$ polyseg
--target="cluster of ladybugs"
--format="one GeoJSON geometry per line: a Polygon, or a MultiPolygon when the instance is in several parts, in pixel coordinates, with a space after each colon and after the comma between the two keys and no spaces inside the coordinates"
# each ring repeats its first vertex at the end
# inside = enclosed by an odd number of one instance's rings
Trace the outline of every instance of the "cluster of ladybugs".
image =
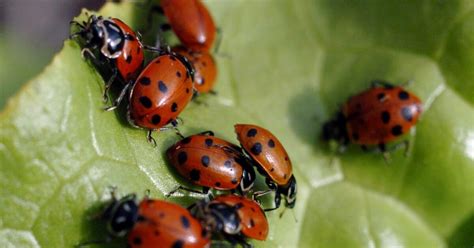
{"type": "MultiPolygon", "coordinates": [[[[283,195],[286,207],[293,208],[296,202],[297,186],[290,159],[279,140],[266,129],[255,125],[239,124],[234,126],[240,146],[216,137],[209,131],[184,138],[177,130],[182,139],[167,150],[167,158],[181,176],[196,185],[203,187],[201,192],[179,186],[170,195],[181,189],[209,195],[209,189],[237,191],[239,195],[222,195],[213,199],[207,198],[196,203],[186,209],[176,204],[146,197],[138,204],[134,193],[118,200],[114,197],[102,215],[107,222],[110,235],[118,237],[127,235],[130,247],[209,247],[212,235],[248,247],[247,238],[265,240],[268,233],[268,224],[264,211],[278,209],[283,195]],[[274,207],[263,210],[255,199],[274,191],[274,207]],[[255,177],[254,167],[266,178],[267,190],[253,192],[255,177]]],[[[112,75],[105,85],[104,100],[108,99],[108,90],[114,81],[122,82],[121,93],[107,110],[113,110],[128,96],[127,118],[131,125],[148,130],[148,141],[154,141],[151,135],[152,130],[176,129],[178,116],[196,93],[211,92],[217,72],[215,63],[209,50],[213,45],[216,29],[211,16],[200,0],[161,0],[161,9],[182,45],[172,49],[163,46],[158,48],[143,45],[133,30],[119,19],[90,16],[87,21],[80,23],[72,21],[80,29],[71,35],[83,46],[83,56],[88,56],[97,66],[110,68],[112,75]],[[145,49],[158,53],[143,69],[145,49]]],[[[376,145],[386,154],[385,144],[405,133],[415,124],[421,112],[421,103],[418,98],[401,87],[396,87],[384,82],[379,82],[370,89],[352,97],[344,106],[335,119],[328,122],[323,126],[323,138],[327,140],[334,139],[344,146],[351,142],[364,146],[376,145]]]]}
{"type": "MultiPolygon", "coordinates": [[[[107,81],[104,92],[104,101],[108,101],[108,91],[114,81],[122,82],[122,90],[112,105],[105,110],[113,110],[128,96],[127,118],[131,125],[148,130],[148,140],[154,142],[150,132],[156,130],[175,129],[182,139],[167,150],[168,160],[182,177],[203,189],[197,193],[207,194],[207,198],[194,204],[187,209],[173,203],[147,197],[138,203],[134,193],[118,200],[112,193],[112,201],[100,216],[108,222],[108,231],[111,236],[118,237],[128,235],[128,242],[131,247],[208,247],[212,236],[217,236],[235,244],[240,244],[245,247],[251,246],[245,239],[265,240],[268,233],[268,223],[264,212],[279,208],[283,194],[286,207],[293,208],[296,201],[297,187],[290,160],[280,141],[267,130],[259,126],[242,124],[234,125],[241,147],[216,137],[210,130],[184,138],[176,128],[178,116],[196,93],[211,92],[217,72],[215,63],[209,51],[214,41],[216,29],[208,11],[199,0],[161,0],[161,9],[182,45],[171,49],[165,46],[156,48],[144,45],[136,34],[128,25],[116,18],[105,18],[93,15],[83,22],[70,22],[79,29],[71,35],[83,46],[82,53],[101,69],[106,68],[113,73],[107,81]],[[263,210],[255,199],[275,191],[274,207],[263,210]],[[254,167],[266,177],[267,190],[254,192],[253,186],[256,178],[254,167]],[[221,195],[211,200],[212,196],[208,194],[210,188],[218,190],[236,191],[240,194],[221,195]],[[145,49],[158,53],[143,69],[145,49]]],[[[197,192],[180,186],[168,194],[181,190],[197,192]]],[[[95,242],[84,242],[80,246],[88,245],[95,242]]]]}

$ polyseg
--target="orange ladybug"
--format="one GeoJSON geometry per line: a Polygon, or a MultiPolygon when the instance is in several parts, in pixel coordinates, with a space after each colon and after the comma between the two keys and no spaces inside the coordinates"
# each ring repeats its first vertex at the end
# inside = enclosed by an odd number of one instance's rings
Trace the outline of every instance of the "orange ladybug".
{"type": "Polygon", "coordinates": [[[216,34],[216,28],[212,17],[207,9],[200,0],[162,0],[160,4],[163,12],[167,18],[171,27],[183,45],[194,51],[209,51],[214,41],[216,34]]]}
{"type": "Polygon", "coordinates": [[[138,75],[143,67],[144,57],[143,47],[136,34],[129,26],[117,18],[107,18],[105,19],[101,16],[92,15],[86,22],[81,23],[74,21],[71,22],[72,25],[76,25],[80,28],[78,32],[71,34],[70,38],[80,37],[84,40],[83,55],[87,52],[96,64],[104,64],[108,65],[112,71],[112,75],[106,85],[104,92],[104,99],[107,99],[107,91],[118,75],[124,84],[134,80],[138,75]]]}
{"type": "Polygon", "coordinates": [[[190,50],[182,46],[179,46],[172,49],[172,50],[181,55],[187,58],[193,66],[195,70],[195,75],[194,73],[195,81],[194,85],[195,89],[198,93],[215,93],[213,90],[216,81],[217,71],[217,66],[212,55],[209,52],[205,51],[198,52],[190,50]]]}
{"type": "Polygon", "coordinates": [[[113,110],[118,106],[125,95],[129,92],[129,102],[127,114],[127,118],[130,124],[136,127],[149,130],[148,135],[148,140],[155,142],[151,135],[152,130],[160,130],[167,129],[165,126],[171,123],[175,128],[177,124],[176,119],[181,112],[191,100],[193,95],[193,80],[194,70],[187,59],[173,52],[163,51],[145,67],[134,83],[130,83],[126,85],[113,105],[105,110],[113,110]]]}
{"type": "MultiPolygon", "coordinates": [[[[202,227],[199,220],[195,219],[188,210],[176,204],[159,200],[145,198],[141,202],[137,202],[135,194],[131,194],[118,200],[114,197],[104,212],[101,216],[107,223],[109,234],[114,237],[122,237],[127,236],[128,242],[128,247],[135,248],[150,248],[159,246],[162,247],[184,247],[195,248],[210,247],[210,235],[202,227]]],[[[84,246],[99,243],[94,241],[80,244],[79,246],[84,246]]]]}
{"type": "Polygon", "coordinates": [[[338,141],[341,145],[345,146],[351,143],[361,145],[366,150],[366,146],[375,145],[383,152],[385,158],[388,158],[386,144],[395,140],[410,130],[417,122],[422,112],[422,104],[420,99],[415,95],[402,87],[393,85],[389,83],[381,81],[376,81],[371,88],[357,95],[353,96],[343,105],[342,110],[338,113],[336,118],[324,124],[323,129],[323,139],[328,140],[333,139],[338,141]]]}
{"type": "Polygon", "coordinates": [[[258,170],[262,174],[266,176],[266,183],[269,187],[269,191],[258,192],[254,193],[256,197],[275,191],[275,196],[274,198],[275,208],[265,209],[265,211],[270,211],[276,209],[280,206],[281,195],[285,195],[286,207],[293,208],[296,202],[297,188],[296,180],[293,174],[291,161],[285,149],[278,139],[269,131],[259,126],[248,124],[236,124],[234,127],[239,141],[242,147],[252,159],[258,170]]]}
{"type": "MultiPolygon", "coordinates": [[[[240,193],[244,194],[252,188],[255,178],[255,173],[252,167],[247,165],[244,156],[236,145],[214,136],[213,132],[208,131],[187,137],[179,141],[168,149],[166,153],[168,159],[180,175],[196,185],[202,186],[204,195],[208,193],[209,188],[220,190],[231,190],[238,189],[240,193]]],[[[181,186],[168,194],[172,194],[176,191],[182,189],[189,191],[194,191],[181,186]]]]}

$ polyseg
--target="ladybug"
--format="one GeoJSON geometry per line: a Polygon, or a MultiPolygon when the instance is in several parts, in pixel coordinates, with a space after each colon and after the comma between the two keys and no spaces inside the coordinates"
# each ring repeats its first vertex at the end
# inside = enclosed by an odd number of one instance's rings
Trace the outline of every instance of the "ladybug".
{"type": "Polygon", "coordinates": [[[72,38],[77,37],[81,37],[85,43],[82,51],[83,55],[87,53],[94,59],[101,64],[105,63],[109,65],[112,71],[112,75],[106,85],[104,92],[104,99],[107,99],[107,92],[117,76],[125,83],[135,79],[140,72],[143,66],[144,58],[143,46],[136,34],[130,27],[120,20],[116,18],[107,18],[105,19],[101,16],[92,15],[86,22],[80,23],[73,21],[70,23],[79,26],[79,31],[69,36],[72,38]],[[98,54],[98,58],[93,54],[98,54]]]}
{"type": "Polygon", "coordinates": [[[266,191],[255,192],[253,196],[258,197],[266,194],[275,191],[274,201],[275,205],[274,208],[264,210],[269,211],[279,208],[281,200],[281,195],[285,196],[286,203],[285,206],[289,208],[293,208],[296,202],[297,188],[297,183],[292,171],[292,163],[285,149],[278,139],[269,131],[259,126],[247,124],[236,124],[234,127],[239,141],[243,149],[250,157],[260,173],[266,177],[266,183],[270,189],[266,191]]]}
{"type": "Polygon", "coordinates": [[[176,118],[191,100],[193,95],[193,80],[194,70],[187,59],[173,52],[167,51],[162,51],[159,56],[152,60],[143,70],[134,82],[126,85],[113,105],[105,110],[109,111],[114,109],[118,106],[125,95],[129,92],[129,101],[127,113],[127,119],[132,126],[149,130],[148,135],[148,140],[152,141],[156,144],[151,136],[152,130],[164,130],[168,129],[165,125],[172,124],[175,128],[177,124],[176,118]]]}
{"type": "MultiPolygon", "coordinates": [[[[386,147],[387,143],[395,140],[407,132],[416,124],[419,117],[422,112],[422,104],[419,98],[415,95],[402,87],[393,85],[389,83],[381,81],[375,81],[370,89],[364,91],[357,95],[350,97],[348,101],[343,105],[342,109],[337,115],[335,119],[328,122],[323,125],[323,139],[328,140],[335,139],[344,147],[350,143],[361,145],[365,149],[369,146],[376,145],[383,153],[385,159],[388,160],[388,153],[386,147]]],[[[405,143],[407,149],[409,143],[405,143]]]]}
{"type": "MultiPolygon", "coordinates": [[[[222,139],[215,137],[212,131],[205,132],[189,136],[179,141],[168,149],[166,153],[168,160],[176,169],[178,173],[192,183],[204,187],[201,193],[207,194],[210,188],[221,190],[233,190],[237,189],[240,193],[244,194],[252,188],[255,178],[255,173],[252,167],[248,165],[243,154],[239,152],[239,148],[235,145],[222,139]]],[[[170,195],[181,189],[194,192],[181,186],[167,194],[170,195]]]]}
{"type": "MultiPolygon", "coordinates": [[[[176,204],[159,200],[146,198],[138,203],[134,193],[117,200],[114,196],[111,202],[101,216],[107,223],[108,231],[111,236],[116,237],[123,237],[128,235],[128,246],[132,248],[138,248],[155,247],[159,244],[160,247],[194,247],[198,248],[205,247],[210,247],[210,238],[206,231],[202,227],[199,220],[193,217],[188,210],[176,204]]],[[[84,242],[80,246],[93,244],[97,242],[84,242]]]]}
{"type": "Polygon", "coordinates": [[[182,46],[178,46],[173,48],[172,50],[177,53],[185,57],[190,61],[193,66],[195,70],[195,88],[198,93],[216,93],[212,90],[216,81],[217,71],[217,67],[215,61],[213,57],[210,52],[204,51],[198,52],[190,50],[187,48],[182,46]]]}
{"type": "Polygon", "coordinates": [[[169,22],[169,26],[172,28],[176,35],[183,45],[194,51],[209,51],[214,41],[216,34],[216,28],[212,17],[207,9],[200,0],[161,0],[161,8],[164,14],[167,18],[169,22]]]}
{"type": "MultiPolygon", "coordinates": [[[[188,208],[194,217],[200,221],[202,226],[208,233],[212,233],[214,237],[226,240],[233,245],[239,244],[243,247],[248,248],[254,247],[247,242],[247,237],[243,232],[243,225],[239,213],[239,209],[243,207],[243,204],[233,204],[235,203],[228,204],[222,201],[209,201],[208,199],[204,199],[199,201],[188,208]]],[[[242,213],[247,211],[243,211],[242,213]]]]}
{"type": "Polygon", "coordinates": [[[253,239],[262,240],[266,240],[268,234],[269,228],[267,219],[265,213],[257,202],[241,196],[233,195],[220,195],[213,200],[213,202],[221,202],[227,204],[231,206],[240,206],[237,210],[239,217],[240,217],[241,231],[245,236],[253,239]]]}

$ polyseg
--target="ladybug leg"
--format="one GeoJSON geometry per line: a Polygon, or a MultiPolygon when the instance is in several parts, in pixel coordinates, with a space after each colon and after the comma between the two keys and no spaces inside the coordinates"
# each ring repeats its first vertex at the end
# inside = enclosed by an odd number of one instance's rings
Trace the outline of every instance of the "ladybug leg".
{"type": "Polygon", "coordinates": [[[125,84],[124,88],[123,88],[118,97],[117,97],[112,105],[104,108],[105,111],[111,111],[117,108],[121,102],[128,91],[129,87],[134,84],[132,82],[128,82],[130,83],[125,84]]]}
{"type": "Polygon", "coordinates": [[[148,142],[153,144],[154,148],[155,147],[157,146],[157,142],[156,141],[152,136],[152,132],[154,131],[150,129],[149,131],[148,129],[147,136],[147,140],[148,142]]]}
{"type": "Polygon", "coordinates": [[[107,102],[109,98],[108,97],[108,93],[112,84],[115,80],[118,74],[117,68],[114,67],[112,70],[113,70],[112,75],[107,82],[104,89],[103,96],[103,101],[106,102],[107,102]]]}
{"type": "Polygon", "coordinates": [[[195,193],[200,195],[205,196],[211,197],[212,193],[210,192],[210,188],[208,187],[202,187],[202,191],[200,191],[184,187],[180,185],[181,186],[176,187],[176,188],[169,192],[164,196],[169,197],[172,195],[173,195],[177,192],[181,191],[185,191],[195,193]]]}
{"type": "Polygon", "coordinates": [[[279,208],[281,203],[281,195],[277,192],[274,197],[274,201],[275,205],[273,208],[267,208],[263,210],[266,212],[268,212],[273,211],[279,208]]]}
{"type": "Polygon", "coordinates": [[[379,145],[378,143],[378,148],[382,154],[386,163],[389,164],[391,160],[390,155],[391,154],[387,151],[385,143],[380,143],[379,145]]]}
{"type": "Polygon", "coordinates": [[[376,79],[371,82],[371,86],[372,88],[376,87],[380,87],[381,86],[387,88],[393,88],[394,86],[393,84],[387,81],[383,80],[376,79]]]}

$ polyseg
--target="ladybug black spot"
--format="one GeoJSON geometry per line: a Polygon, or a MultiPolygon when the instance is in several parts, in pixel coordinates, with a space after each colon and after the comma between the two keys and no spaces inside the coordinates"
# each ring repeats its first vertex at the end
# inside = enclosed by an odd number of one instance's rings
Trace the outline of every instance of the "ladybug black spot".
{"type": "Polygon", "coordinates": [[[232,184],[237,184],[238,182],[239,181],[235,178],[234,177],[231,181],[232,184]]]}
{"type": "Polygon", "coordinates": [[[186,152],[183,151],[179,153],[178,156],[178,162],[181,166],[182,165],[187,161],[187,156],[186,152]]]}
{"type": "Polygon", "coordinates": [[[413,118],[412,112],[410,108],[409,107],[405,107],[401,109],[401,113],[403,117],[406,121],[411,122],[413,118]]]}
{"type": "Polygon", "coordinates": [[[284,174],[283,178],[286,179],[287,178],[287,174],[284,174]]]}
{"type": "Polygon", "coordinates": [[[140,215],[137,217],[137,222],[144,222],[146,219],[144,216],[140,215]]]}
{"type": "Polygon", "coordinates": [[[160,62],[159,58],[158,60],[155,61],[156,64],[159,64],[160,62]]]}
{"type": "Polygon", "coordinates": [[[178,240],[174,242],[172,246],[172,248],[182,248],[184,245],[184,241],[180,240],[178,240]]]}
{"type": "Polygon", "coordinates": [[[182,76],[180,72],[178,71],[177,70],[176,75],[179,79],[181,76],[182,76]]]}
{"type": "Polygon", "coordinates": [[[385,93],[380,93],[377,95],[377,99],[382,102],[385,98],[385,93]]]}
{"type": "Polygon", "coordinates": [[[191,142],[191,137],[188,137],[184,138],[181,142],[181,144],[187,144],[191,142]]]}
{"type": "Polygon", "coordinates": [[[154,114],[156,115],[153,115],[151,120],[152,124],[157,125],[160,123],[161,119],[161,118],[158,114],[154,114]]]}
{"type": "Polygon", "coordinates": [[[173,102],[171,107],[171,111],[174,112],[176,112],[178,110],[178,106],[176,102],[173,102]]]}
{"type": "Polygon", "coordinates": [[[381,118],[383,123],[386,124],[388,124],[390,121],[390,113],[387,111],[383,111],[381,114],[381,118]]]}
{"type": "Polygon", "coordinates": [[[132,57],[131,55],[128,55],[126,59],[126,61],[129,65],[131,63],[133,58],[132,57]]]}
{"type": "Polygon", "coordinates": [[[133,244],[136,245],[141,245],[142,243],[142,241],[140,237],[135,237],[133,240],[133,244]]]}
{"type": "Polygon", "coordinates": [[[193,169],[192,171],[191,169],[190,175],[190,179],[194,181],[199,181],[200,179],[200,171],[195,169],[193,169]]]}
{"type": "Polygon", "coordinates": [[[201,157],[201,162],[204,167],[208,167],[210,162],[210,160],[209,156],[205,155],[201,157]]]}
{"type": "Polygon", "coordinates": [[[149,77],[141,77],[138,82],[143,85],[150,85],[151,81],[149,77]]]}
{"type": "Polygon", "coordinates": [[[161,80],[158,81],[158,86],[159,90],[163,93],[166,93],[168,89],[164,82],[161,80]]]}
{"type": "Polygon", "coordinates": [[[181,216],[180,220],[181,219],[182,226],[186,229],[190,228],[190,223],[189,219],[185,216],[181,216]]]}
{"type": "Polygon", "coordinates": [[[207,138],[206,140],[205,138],[205,145],[209,147],[213,145],[213,140],[211,138],[207,138]]]}
{"type": "Polygon", "coordinates": [[[224,166],[227,168],[230,168],[232,166],[232,162],[229,160],[228,160],[224,162],[224,166]]]}
{"type": "Polygon", "coordinates": [[[143,96],[139,98],[140,103],[146,108],[151,108],[152,104],[151,100],[146,96],[143,96]]]}
{"type": "Polygon", "coordinates": [[[273,140],[271,138],[268,142],[268,146],[271,148],[274,148],[275,146],[275,144],[273,140]]]}
{"type": "Polygon", "coordinates": [[[402,126],[398,125],[394,125],[396,126],[392,127],[391,131],[392,135],[397,136],[401,135],[402,133],[402,126]]]}
{"type": "Polygon", "coordinates": [[[253,219],[250,219],[250,227],[254,227],[255,225],[255,223],[253,219]]]}
{"type": "Polygon", "coordinates": [[[247,133],[247,137],[255,137],[256,133],[257,135],[257,130],[254,128],[250,129],[249,129],[247,133]]]}
{"type": "Polygon", "coordinates": [[[254,212],[256,212],[255,208],[251,207],[251,211],[254,212]]]}
{"type": "Polygon", "coordinates": [[[261,143],[258,142],[254,144],[251,149],[252,154],[257,155],[259,155],[262,151],[262,147],[261,143]]]}
{"type": "Polygon", "coordinates": [[[220,182],[216,182],[215,185],[216,187],[220,187],[221,185],[221,183],[220,182]]]}
{"type": "Polygon", "coordinates": [[[186,88],[186,93],[189,93],[190,92],[189,88],[186,88]]]}
{"type": "Polygon", "coordinates": [[[160,234],[161,233],[157,230],[155,230],[154,233],[155,236],[159,236],[160,234]]]}
{"type": "Polygon", "coordinates": [[[352,135],[352,139],[355,141],[359,140],[359,134],[357,132],[353,132],[352,135]]]}
{"type": "Polygon", "coordinates": [[[274,167],[273,166],[270,170],[270,172],[273,172],[274,171],[274,167]]]}
{"type": "Polygon", "coordinates": [[[404,91],[400,91],[398,95],[399,99],[401,100],[405,100],[409,99],[409,95],[408,92],[404,91]]]}

